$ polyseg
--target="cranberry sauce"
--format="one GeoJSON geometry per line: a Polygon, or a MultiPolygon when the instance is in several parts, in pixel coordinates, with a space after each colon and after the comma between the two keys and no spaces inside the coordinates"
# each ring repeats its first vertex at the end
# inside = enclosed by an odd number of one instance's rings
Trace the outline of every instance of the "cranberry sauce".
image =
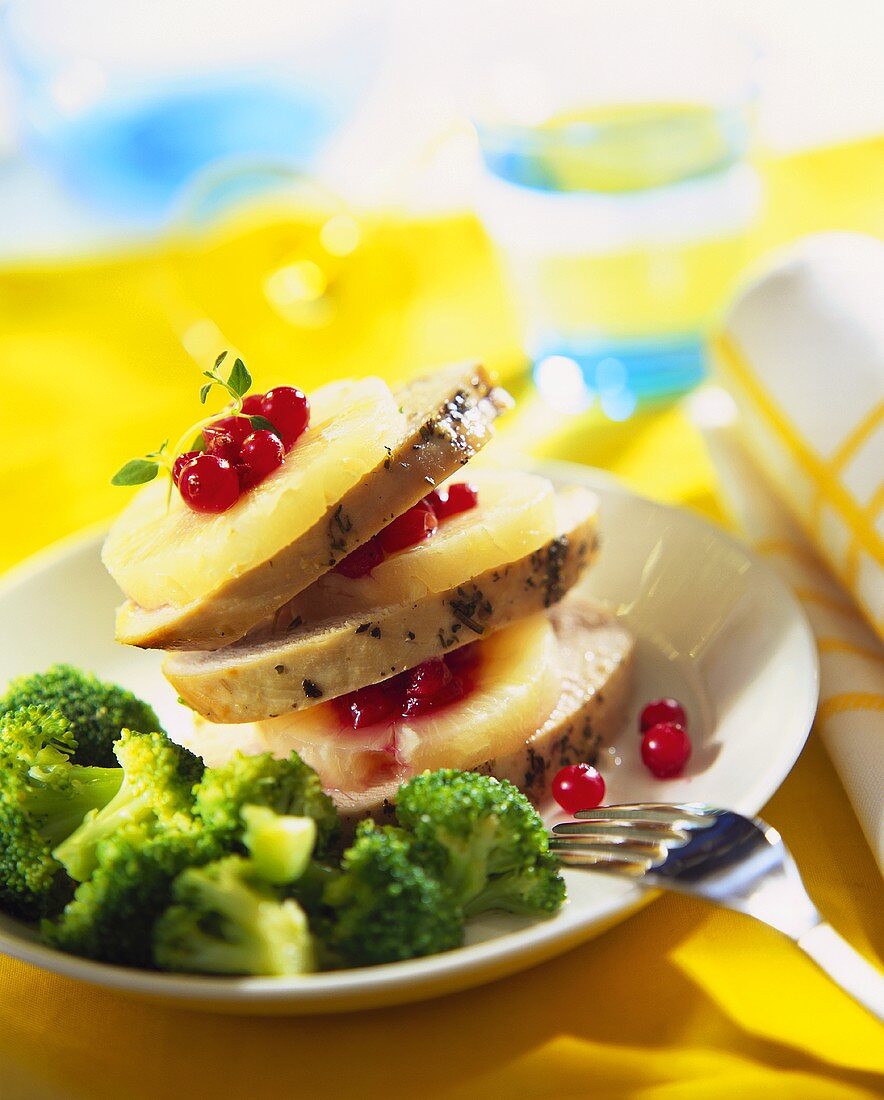
{"type": "Polygon", "coordinates": [[[352,579],[368,575],[387,556],[409,548],[433,536],[442,521],[472,509],[478,505],[478,490],[464,481],[433,491],[406,512],[392,520],[386,527],[339,562],[332,571],[352,579]]]}
{"type": "Polygon", "coordinates": [[[437,713],[445,707],[465,698],[475,688],[480,660],[477,643],[472,643],[439,657],[433,658],[380,683],[362,688],[333,700],[332,704],[340,721],[347,729],[358,730],[381,723],[393,723],[437,713]]]}

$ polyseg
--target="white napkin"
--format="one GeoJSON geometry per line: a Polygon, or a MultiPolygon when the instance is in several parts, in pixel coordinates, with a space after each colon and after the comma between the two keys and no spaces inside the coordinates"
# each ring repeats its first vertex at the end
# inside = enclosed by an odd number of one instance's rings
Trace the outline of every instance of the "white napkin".
{"type": "Polygon", "coordinates": [[[853,596],[875,630],[884,639],[884,277],[884,241],[847,233],[810,236],[779,256],[732,303],[713,349],[717,371],[739,406],[748,448],[829,566],[853,596]]]}
{"type": "Polygon", "coordinates": [[[690,405],[691,415],[703,432],[726,500],[751,546],[772,564],[800,599],[817,638],[820,661],[820,701],[816,724],[880,867],[884,873],[884,657],[884,647],[856,609],[848,593],[833,577],[749,456],[741,440],[735,406],[726,393],[711,387],[696,394],[690,405]]]}
{"type": "Polygon", "coordinates": [[[779,570],[803,604],[819,642],[822,693],[816,723],[878,861],[884,871],[884,597],[884,248],[884,243],[855,234],[827,234],[808,238],[778,257],[736,298],[712,350],[720,378],[734,399],[710,386],[690,402],[694,418],[704,432],[724,491],[751,544],[779,570]]]}

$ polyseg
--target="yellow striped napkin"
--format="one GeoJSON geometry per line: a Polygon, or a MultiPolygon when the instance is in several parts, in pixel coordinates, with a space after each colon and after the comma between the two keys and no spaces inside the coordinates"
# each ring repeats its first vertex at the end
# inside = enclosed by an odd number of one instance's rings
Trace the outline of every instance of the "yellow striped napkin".
{"type": "Polygon", "coordinates": [[[737,424],[736,407],[725,392],[711,387],[697,394],[689,406],[693,419],[701,429],[716,468],[723,499],[752,547],[775,567],[801,601],[817,639],[820,661],[820,702],[816,723],[882,871],[884,863],[884,647],[857,610],[847,591],[836,581],[746,451],[737,424]]]}
{"type": "Polygon", "coordinates": [[[884,596],[884,243],[857,234],[827,234],[807,238],[777,258],[741,293],[729,309],[712,351],[717,374],[731,396],[711,386],[694,397],[690,408],[707,441],[726,498],[751,544],[780,571],[804,605],[819,644],[822,694],[816,723],[880,865],[884,867],[884,596]]]}
{"type": "Polygon", "coordinates": [[[747,445],[820,553],[851,594],[879,636],[884,638],[884,242],[859,234],[833,233],[810,236],[778,257],[731,305],[713,349],[717,371],[740,409],[747,445]]]}

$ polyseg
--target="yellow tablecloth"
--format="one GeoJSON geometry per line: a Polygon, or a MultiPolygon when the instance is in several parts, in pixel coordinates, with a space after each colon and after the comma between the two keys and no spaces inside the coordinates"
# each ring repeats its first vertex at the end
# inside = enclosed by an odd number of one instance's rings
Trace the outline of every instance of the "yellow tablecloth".
{"type": "MultiPolygon", "coordinates": [[[[559,959],[490,986],[430,1003],[340,1017],[280,1020],[215,1017],[140,1003],[50,976],[11,960],[0,959],[0,1097],[4,1100],[191,1097],[522,1097],[775,1098],[874,1097],[884,1089],[884,1043],[880,1028],[774,931],[678,897],[664,897],[625,923],[559,959]]],[[[0,568],[6,568],[53,539],[119,509],[123,497],[107,484],[108,473],[137,450],[150,449],[194,412],[195,369],[180,345],[179,334],[199,335],[180,298],[181,264],[166,252],[0,271],[0,490],[3,508],[0,568]]],[[[366,229],[364,257],[338,278],[335,299],[348,319],[347,335],[312,329],[284,348],[285,375],[311,385],[326,375],[355,369],[401,375],[417,365],[462,355],[480,355],[506,371],[518,364],[516,325],[483,235],[473,220],[463,217],[411,225],[378,222],[366,229]]],[[[880,961],[883,900],[875,865],[823,749],[812,733],[807,748],[764,814],[788,839],[819,908],[860,951],[880,961]]],[[[581,420],[559,424],[534,452],[593,463],[619,474],[636,490],[719,517],[713,474],[699,439],[676,408],[662,408],[617,426],[581,420]]],[[[768,168],[769,211],[758,235],[758,247],[817,228],[853,228],[884,234],[884,140],[796,157],[768,168]]],[[[205,291],[222,305],[233,295],[228,255],[212,254],[205,291]]],[[[252,363],[259,386],[282,378],[269,346],[252,363]]],[[[223,335],[246,348],[252,335],[243,324],[223,335]]],[[[214,317],[237,316],[235,299],[214,317]]]]}

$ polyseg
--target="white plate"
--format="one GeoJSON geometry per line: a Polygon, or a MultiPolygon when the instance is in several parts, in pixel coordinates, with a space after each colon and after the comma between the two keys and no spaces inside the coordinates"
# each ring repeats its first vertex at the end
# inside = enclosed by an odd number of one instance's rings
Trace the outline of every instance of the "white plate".
{"type": "MultiPolygon", "coordinates": [[[[613,606],[639,638],[633,709],[619,740],[601,759],[610,802],[700,800],[755,814],[783,781],[804,744],[815,710],[819,688],[816,649],[809,627],[796,601],[770,569],[729,537],[690,514],[636,497],[585,468],[556,464],[540,468],[558,481],[589,484],[602,494],[602,553],[584,583],[587,592],[613,606]],[[643,701],[663,695],[677,696],[687,707],[695,750],[685,777],[673,781],[656,781],[640,763],[635,719],[643,701]]],[[[552,920],[531,923],[500,915],[473,922],[466,947],[433,957],[360,970],[319,974],[291,979],[201,978],[128,970],[61,954],[39,944],[33,931],[12,919],[0,917],[0,950],[56,973],[137,995],[218,1011],[258,1013],[318,1013],[391,1005],[471,987],[536,964],[616,923],[650,897],[625,881],[571,870],[567,872],[569,902],[552,920]]],[[[111,626],[118,593],[99,562],[100,533],[94,532],[51,549],[9,575],[0,589],[0,682],[65,659],[125,685],[150,700],[171,732],[189,719],[159,672],[159,656],[115,645],[111,626]]]]}

